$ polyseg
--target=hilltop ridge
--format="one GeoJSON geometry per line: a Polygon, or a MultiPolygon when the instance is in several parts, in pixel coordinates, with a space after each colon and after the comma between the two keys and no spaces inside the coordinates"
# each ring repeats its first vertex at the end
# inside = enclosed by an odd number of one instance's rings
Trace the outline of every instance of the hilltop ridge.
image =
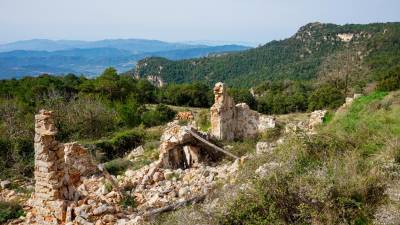
{"type": "Polygon", "coordinates": [[[396,65],[400,58],[400,23],[348,24],[344,25],[326,24],[315,22],[301,27],[294,35],[286,39],[278,41],[272,41],[262,46],[242,52],[177,61],[172,61],[156,57],[147,58],[138,62],[135,72],[137,77],[157,76],[166,83],[180,83],[204,80],[211,85],[216,82],[223,81],[232,86],[252,87],[261,81],[270,80],[295,79],[300,80],[307,80],[319,77],[332,71],[343,73],[345,68],[356,80],[371,80],[378,74],[396,65]]]}

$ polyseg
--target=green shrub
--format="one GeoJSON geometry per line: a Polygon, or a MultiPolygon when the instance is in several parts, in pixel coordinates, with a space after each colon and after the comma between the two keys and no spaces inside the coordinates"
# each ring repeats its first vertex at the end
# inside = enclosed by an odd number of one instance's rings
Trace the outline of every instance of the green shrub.
{"type": "Polygon", "coordinates": [[[16,203],[0,201],[0,223],[4,223],[8,220],[18,218],[24,215],[23,207],[16,203]]]}
{"type": "Polygon", "coordinates": [[[32,177],[33,173],[33,157],[34,153],[33,144],[33,139],[16,138],[18,139],[6,140],[0,139],[0,159],[1,157],[0,164],[0,177],[4,179],[12,177],[32,177]]]}
{"type": "Polygon", "coordinates": [[[176,112],[167,106],[166,106],[162,104],[158,104],[154,110],[150,110],[142,114],[142,120],[144,125],[148,127],[160,125],[167,122],[171,120],[175,117],[176,112]]]}
{"type": "Polygon", "coordinates": [[[311,111],[328,108],[332,109],[336,108],[340,106],[344,103],[345,97],[343,93],[338,89],[333,86],[327,85],[318,88],[311,93],[308,99],[308,110],[311,111]]]}
{"type": "Polygon", "coordinates": [[[119,118],[121,121],[121,123],[130,127],[134,127],[140,124],[141,122],[141,114],[144,109],[136,102],[134,98],[132,98],[124,104],[118,104],[117,106],[117,110],[119,118]]]}
{"type": "Polygon", "coordinates": [[[121,199],[120,204],[123,208],[130,208],[128,207],[135,208],[136,206],[136,204],[135,197],[128,195],[126,195],[121,199]]]}
{"type": "Polygon", "coordinates": [[[279,124],[277,124],[274,128],[270,129],[268,129],[260,134],[259,136],[259,140],[262,141],[266,141],[270,142],[277,141],[282,134],[282,126],[279,124]]]}
{"type": "Polygon", "coordinates": [[[131,161],[120,158],[117,158],[104,164],[105,168],[110,174],[115,175],[119,175],[124,173],[129,167],[133,165],[133,164],[131,161]]]}
{"type": "Polygon", "coordinates": [[[382,79],[378,81],[377,89],[380,91],[393,91],[399,89],[400,89],[400,66],[397,66],[388,72],[382,79]]]}
{"type": "Polygon", "coordinates": [[[99,154],[104,156],[99,160],[105,161],[117,158],[118,157],[122,157],[128,152],[132,150],[143,143],[145,138],[145,134],[144,130],[140,129],[131,130],[120,132],[116,134],[110,139],[102,140],[95,143],[95,147],[99,154]]]}
{"type": "Polygon", "coordinates": [[[207,132],[210,128],[211,127],[210,116],[209,110],[201,110],[198,114],[196,118],[196,123],[200,130],[207,132]]]}

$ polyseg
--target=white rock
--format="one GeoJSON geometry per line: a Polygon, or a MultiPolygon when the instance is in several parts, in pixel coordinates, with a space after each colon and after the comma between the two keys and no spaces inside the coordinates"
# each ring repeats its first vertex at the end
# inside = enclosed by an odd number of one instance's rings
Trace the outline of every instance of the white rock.
{"type": "Polygon", "coordinates": [[[187,195],[189,192],[189,188],[187,187],[181,187],[183,188],[179,189],[178,195],[179,197],[183,197],[187,195]]]}
{"type": "Polygon", "coordinates": [[[1,181],[0,184],[0,185],[2,189],[9,188],[11,186],[11,182],[8,180],[3,180],[5,181],[1,181]]]}
{"type": "Polygon", "coordinates": [[[100,215],[106,213],[110,213],[114,212],[114,208],[111,206],[109,206],[104,204],[102,205],[101,205],[93,210],[93,214],[96,215],[100,215]]]}

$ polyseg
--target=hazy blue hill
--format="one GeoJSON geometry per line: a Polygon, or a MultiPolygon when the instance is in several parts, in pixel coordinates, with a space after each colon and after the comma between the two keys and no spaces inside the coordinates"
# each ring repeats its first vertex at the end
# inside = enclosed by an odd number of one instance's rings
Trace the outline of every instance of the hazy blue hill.
{"type": "Polygon", "coordinates": [[[112,48],[130,51],[132,53],[155,52],[182,49],[196,48],[207,47],[206,45],[194,45],[179,43],[170,43],[156,40],[134,39],[111,39],[95,41],[62,40],[33,39],[31,40],[19,41],[0,45],[0,52],[5,52],[17,50],[47,51],[52,51],[65,50],[77,48],[83,49],[92,48],[112,48]]]}
{"type": "MultiPolygon", "coordinates": [[[[105,47],[103,48],[80,48],[52,51],[42,51],[18,50],[7,52],[0,52],[0,78],[5,79],[15,77],[21,77],[25,75],[38,75],[43,73],[56,74],[75,73],[80,74],[84,74],[88,76],[94,76],[99,74],[107,67],[113,66],[121,72],[127,71],[133,68],[137,61],[146,57],[157,56],[164,57],[173,60],[202,57],[212,54],[217,54],[248,49],[248,47],[233,45],[226,45],[228,46],[202,47],[194,46],[193,48],[189,48],[152,52],[139,53],[135,54],[130,51],[116,48],[105,47]]],[[[152,48],[157,50],[157,47],[152,48]]]]}

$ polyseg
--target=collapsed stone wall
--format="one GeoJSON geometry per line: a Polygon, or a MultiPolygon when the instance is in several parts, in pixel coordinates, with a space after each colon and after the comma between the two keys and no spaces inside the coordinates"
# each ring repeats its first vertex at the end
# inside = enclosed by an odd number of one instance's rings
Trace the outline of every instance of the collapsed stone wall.
{"type": "Polygon", "coordinates": [[[67,208],[72,201],[78,201],[81,197],[80,193],[76,190],[81,180],[81,177],[95,173],[98,168],[91,161],[89,153],[80,145],[76,143],[69,143],[63,144],[58,142],[56,139],[57,130],[54,124],[51,111],[41,110],[35,117],[35,137],[34,141],[35,157],[34,178],[35,176],[35,190],[30,201],[32,209],[30,219],[34,220],[36,224],[60,224],[66,221],[67,208]]]}
{"type": "Polygon", "coordinates": [[[258,133],[270,128],[275,128],[275,117],[264,115],[250,109],[250,107],[245,103],[235,104],[234,100],[228,95],[226,86],[221,81],[214,86],[215,103],[211,108],[211,134],[215,137],[221,140],[230,140],[248,138],[256,137],[258,133]]]}
{"type": "Polygon", "coordinates": [[[199,163],[206,162],[212,162],[217,160],[219,156],[215,151],[210,151],[207,146],[203,144],[196,140],[194,136],[189,131],[195,132],[202,136],[205,140],[209,140],[211,138],[205,133],[201,133],[194,129],[188,126],[180,126],[177,121],[175,121],[168,124],[166,129],[161,137],[161,143],[159,149],[160,153],[159,158],[159,166],[165,168],[175,169],[179,168],[186,169],[184,168],[196,167],[199,163]]]}

